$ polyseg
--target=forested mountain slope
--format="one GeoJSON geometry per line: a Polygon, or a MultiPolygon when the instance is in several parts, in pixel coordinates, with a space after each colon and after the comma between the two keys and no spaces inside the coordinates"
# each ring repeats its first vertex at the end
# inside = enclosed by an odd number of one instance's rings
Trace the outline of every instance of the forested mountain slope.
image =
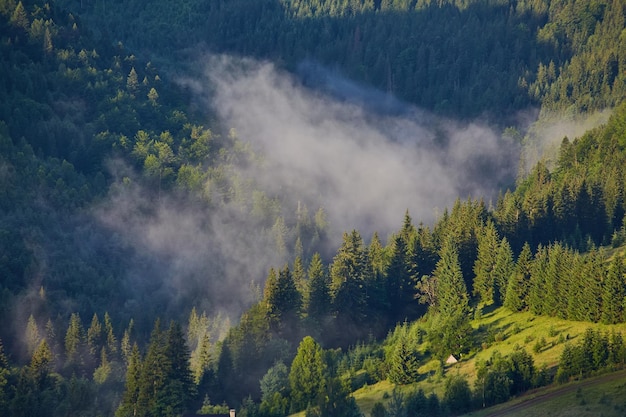
{"type": "Polygon", "coordinates": [[[624,98],[624,71],[626,59],[626,38],[624,34],[624,4],[620,1],[518,1],[486,0],[464,1],[349,1],[343,0],[311,1],[266,0],[254,2],[231,0],[204,2],[191,0],[179,3],[153,1],[148,8],[140,1],[119,2],[62,0],[61,4],[95,24],[105,39],[120,40],[146,55],[160,60],[198,60],[204,52],[230,53],[269,59],[295,71],[303,60],[312,60],[337,69],[350,78],[392,93],[399,97],[442,114],[470,117],[488,114],[501,123],[515,111],[538,105],[552,109],[576,111],[589,111],[611,107],[624,98]]]}
{"type": "MultiPolygon", "coordinates": [[[[219,0],[207,2],[68,1],[0,0],[0,334],[0,412],[15,416],[64,415],[171,416],[202,409],[206,414],[237,406],[240,415],[275,416],[307,410],[310,415],[339,416],[360,414],[349,392],[363,385],[383,381],[406,386],[426,376],[421,367],[452,354],[474,356],[497,338],[471,326],[485,311],[502,306],[516,312],[592,323],[623,324],[626,289],[623,256],[618,249],[626,241],[625,214],[626,63],[625,6],[624,1],[379,1],[257,1],[219,0]],[[281,181],[268,193],[255,173],[282,173],[283,166],[243,140],[220,117],[228,101],[207,106],[194,87],[195,67],[207,51],[267,59],[298,76],[279,75],[296,98],[287,107],[313,97],[317,106],[357,120],[366,130],[343,126],[323,112],[312,115],[325,128],[364,136],[351,150],[372,146],[364,130],[379,132],[389,120],[348,106],[328,105],[327,95],[344,96],[326,81],[337,73],[438,113],[465,120],[481,115],[503,128],[534,107],[550,117],[566,117],[609,107],[614,112],[607,123],[577,138],[564,138],[556,159],[542,160],[493,204],[462,195],[431,224],[415,223],[407,211],[398,231],[385,237],[356,230],[332,230],[322,201],[304,201],[281,181]]],[[[440,124],[431,130],[408,122],[394,128],[417,127],[431,135],[426,159],[451,156],[460,177],[501,172],[478,157],[507,159],[512,152],[481,147],[480,136],[498,137],[492,130],[430,116],[440,124]],[[473,133],[450,140],[455,130],[473,133]]],[[[590,332],[562,358],[561,381],[626,363],[621,336],[590,332]],[[598,352],[595,362],[576,362],[592,348],[598,352]]],[[[500,378],[510,378],[509,390],[491,402],[550,381],[550,372],[533,369],[531,356],[521,349],[508,356],[491,358],[480,375],[496,389],[500,378]]],[[[475,405],[469,385],[437,368],[449,391],[460,393],[468,403],[416,393],[412,403],[446,414],[475,405]]],[[[378,156],[363,171],[391,156],[402,154],[402,167],[411,162],[407,149],[383,141],[396,149],[374,148],[378,156]]],[[[361,208],[358,200],[343,207],[355,218],[361,208]]],[[[270,137],[274,142],[298,131],[288,129],[270,137]]],[[[391,398],[385,406],[400,409],[403,401],[391,398]]],[[[345,177],[356,165],[339,165],[345,177]]],[[[324,177],[328,189],[344,190],[324,177]]],[[[435,182],[443,193],[443,174],[435,182]]],[[[389,195],[371,197],[388,203],[389,195]]]]}

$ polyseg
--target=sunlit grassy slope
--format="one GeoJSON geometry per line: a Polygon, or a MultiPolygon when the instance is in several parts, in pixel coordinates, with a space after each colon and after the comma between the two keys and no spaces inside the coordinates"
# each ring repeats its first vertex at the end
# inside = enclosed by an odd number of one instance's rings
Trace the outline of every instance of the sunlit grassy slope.
{"type": "MultiPolygon", "coordinates": [[[[446,375],[458,373],[466,377],[473,388],[475,377],[475,365],[478,360],[487,360],[496,350],[505,356],[510,353],[518,346],[525,348],[527,352],[533,355],[536,368],[540,369],[544,366],[550,370],[555,369],[564,346],[568,343],[578,343],[585,330],[590,327],[604,331],[620,331],[626,334],[626,324],[614,325],[606,325],[563,320],[551,317],[538,317],[528,313],[513,313],[501,307],[492,311],[488,310],[471,324],[476,330],[480,346],[476,352],[462,358],[456,365],[446,366],[444,376],[436,374],[438,362],[434,359],[425,363],[420,369],[420,373],[424,376],[421,381],[411,385],[398,387],[402,391],[409,391],[421,388],[427,394],[433,392],[442,398],[445,384],[446,375]],[[487,340],[493,340],[490,344],[487,340]]],[[[395,386],[386,380],[376,384],[362,387],[354,393],[357,403],[363,412],[368,416],[374,404],[378,401],[384,402],[386,397],[392,392],[395,386]]],[[[591,402],[592,391],[588,394],[591,402]]]]}

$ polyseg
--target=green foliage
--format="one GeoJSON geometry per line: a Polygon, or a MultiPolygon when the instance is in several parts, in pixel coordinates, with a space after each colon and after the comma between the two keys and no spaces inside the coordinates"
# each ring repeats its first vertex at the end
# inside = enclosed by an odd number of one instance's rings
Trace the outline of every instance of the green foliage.
{"type": "Polygon", "coordinates": [[[409,384],[417,381],[419,376],[418,369],[420,365],[420,358],[417,349],[418,342],[408,330],[406,324],[398,330],[397,328],[398,335],[393,346],[390,357],[386,360],[388,368],[388,377],[391,382],[395,384],[409,384]]]}
{"type": "Polygon", "coordinates": [[[291,365],[289,375],[289,382],[291,390],[292,408],[298,411],[303,410],[310,405],[315,403],[323,392],[327,375],[326,374],[326,365],[322,356],[322,350],[318,343],[311,337],[307,336],[301,341],[296,355],[291,365]]]}
{"type": "Polygon", "coordinates": [[[444,397],[443,398],[443,406],[445,407],[453,413],[458,414],[467,412],[471,409],[472,399],[472,392],[466,379],[458,375],[450,375],[446,381],[444,397]]]}

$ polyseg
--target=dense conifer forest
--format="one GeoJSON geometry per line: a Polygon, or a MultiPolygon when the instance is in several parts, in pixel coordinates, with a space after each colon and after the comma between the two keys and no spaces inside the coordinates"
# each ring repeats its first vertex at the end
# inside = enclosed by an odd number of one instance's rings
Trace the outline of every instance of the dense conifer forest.
{"type": "Polygon", "coordinates": [[[626,1],[619,0],[304,0],[212,1],[0,0],[0,416],[171,416],[225,413],[233,407],[241,417],[318,416],[390,416],[454,415],[504,402],[534,388],[625,367],[626,279],[626,1]],[[478,324],[483,316],[498,311],[587,324],[589,329],[576,337],[550,330],[563,346],[556,362],[540,365],[535,358],[556,343],[538,339],[479,361],[478,355],[505,337],[478,324]],[[390,391],[364,411],[353,392],[386,383],[390,391]],[[472,377],[451,370],[444,362],[450,356],[472,362],[472,377]],[[417,383],[436,381],[429,392],[417,383]],[[288,137],[302,140],[292,150],[288,137]],[[397,208],[397,201],[421,202],[397,208]],[[585,125],[573,135],[568,126],[585,125]],[[415,199],[396,200],[397,192],[415,199]]]}

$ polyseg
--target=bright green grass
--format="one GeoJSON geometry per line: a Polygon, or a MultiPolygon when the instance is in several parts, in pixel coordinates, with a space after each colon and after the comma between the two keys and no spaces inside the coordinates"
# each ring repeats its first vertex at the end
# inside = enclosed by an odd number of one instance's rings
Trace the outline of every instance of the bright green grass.
{"type": "MultiPolygon", "coordinates": [[[[588,327],[604,331],[619,331],[626,335],[626,324],[614,325],[606,325],[568,321],[550,317],[540,317],[527,313],[513,313],[503,308],[498,308],[473,321],[472,326],[478,330],[479,339],[476,351],[472,352],[454,365],[446,366],[445,374],[458,373],[466,377],[472,388],[476,374],[476,360],[488,360],[495,351],[507,356],[518,346],[523,348],[534,357],[535,365],[538,370],[543,366],[550,368],[556,367],[564,346],[568,343],[579,343],[582,335],[588,327]],[[546,345],[536,352],[534,347],[542,338],[546,345]],[[495,335],[496,342],[487,343],[488,335],[495,335]]],[[[421,388],[427,395],[433,392],[442,398],[445,385],[445,377],[437,376],[438,363],[435,359],[425,362],[419,370],[426,377],[414,384],[397,388],[405,392],[421,388]]],[[[354,396],[361,410],[368,416],[374,404],[379,401],[385,402],[385,393],[390,395],[395,386],[386,380],[373,385],[366,386],[354,392],[354,396]]],[[[625,409],[622,415],[626,415],[625,409]]]]}
{"type": "Polygon", "coordinates": [[[494,414],[509,417],[623,417],[626,413],[626,372],[622,371],[614,374],[618,379],[607,381],[601,381],[605,378],[613,378],[613,375],[605,375],[587,380],[574,382],[565,386],[553,386],[541,389],[526,396],[488,409],[469,413],[465,417],[487,417],[494,414]],[[522,404],[528,399],[550,393],[560,389],[569,389],[569,391],[524,408],[508,410],[511,405],[522,404]]]}

